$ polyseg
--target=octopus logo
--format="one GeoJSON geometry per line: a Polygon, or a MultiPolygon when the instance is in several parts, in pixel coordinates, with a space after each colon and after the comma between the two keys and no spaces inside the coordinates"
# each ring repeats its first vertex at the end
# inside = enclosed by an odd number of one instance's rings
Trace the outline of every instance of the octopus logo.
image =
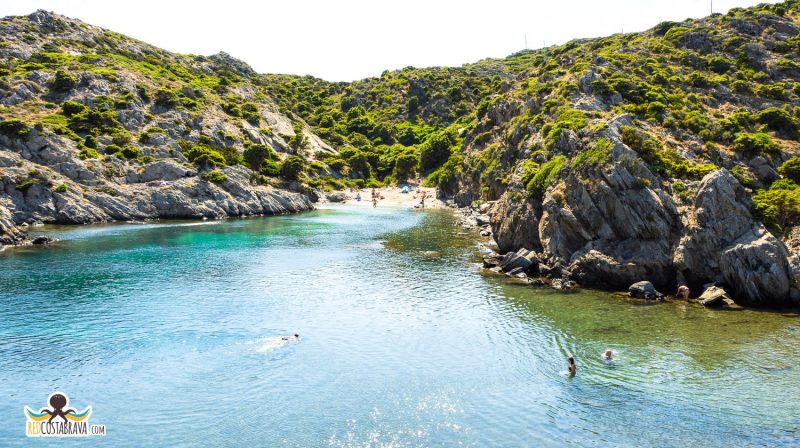
{"type": "Polygon", "coordinates": [[[72,437],[105,435],[105,425],[89,425],[88,421],[93,412],[92,406],[88,406],[80,412],[69,406],[69,398],[64,392],[55,392],[49,395],[47,402],[49,407],[41,408],[38,412],[24,405],[24,413],[26,417],[26,435],[30,437],[72,437]]]}

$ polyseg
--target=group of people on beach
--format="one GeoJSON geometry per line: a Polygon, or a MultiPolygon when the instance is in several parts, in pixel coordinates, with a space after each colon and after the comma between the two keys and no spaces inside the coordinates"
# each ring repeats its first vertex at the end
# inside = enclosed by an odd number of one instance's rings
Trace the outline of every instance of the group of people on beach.
{"type": "MultiPolygon", "coordinates": [[[[575,361],[574,356],[569,356],[567,360],[568,364],[568,372],[569,377],[574,377],[577,372],[577,366],[575,361]]],[[[613,352],[611,349],[607,349],[605,352],[600,355],[600,359],[605,362],[611,362],[613,359],[613,352]]]]}
{"type": "Polygon", "coordinates": [[[378,200],[383,198],[378,191],[374,188],[373,187],[371,193],[373,208],[377,208],[378,200]]]}

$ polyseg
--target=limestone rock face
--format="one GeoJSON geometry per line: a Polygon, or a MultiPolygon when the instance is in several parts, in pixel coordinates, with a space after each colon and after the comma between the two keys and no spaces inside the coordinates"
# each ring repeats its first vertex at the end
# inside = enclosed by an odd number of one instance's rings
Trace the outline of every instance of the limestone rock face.
{"type": "Polygon", "coordinates": [[[723,282],[730,286],[736,298],[748,304],[765,304],[782,302],[789,298],[790,280],[788,261],[788,252],[784,244],[769,234],[761,224],[754,223],[750,210],[750,200],[745,190],[728,170],[722,169],[706,176],[702,181],[694,202],[694,212],[696,222],[688,226],[675,252],[674,260],[676,266],[690,283],[701,284],[711,280],[723,282]]]}
{"type": "Polygon", "coordinates": [[[491,211],[491,221],[492,231],[495,236],[495,240],[502,252],[515,251],[520,248],[525,248],[531,250],[541,250],[538,234],[539,222],[531,202],[527,200],[517,201],[510,198],[508,191],[494,205],[491,211]]]}
{"type": "MultiPolygon", "coordinates": [[[[520,248],[542,251],[544,257],[555,257],[565,265],[568,277],[586,286],[619,289],[645,279],[660,288],[675,288],[679,283],[686,282],[696,287],[713,282],[726,285],[740,303],[754,305],[774,305],[784,303],[793,295],[800,296],[800,291],[792,291],[793,275],[800,278],[800,260],[790,264],[789,252],[784,244],[753,219],[749,195],[732,174],[723,168],[708,175],[699,183],[694,200],[681,214],[672,199],[662,188],[635,185],[636,180],[650,176],[646,168],[616,163],[597,171],[572,172],[548,189],[542,200],[539,214],[534,200],[514,201],[509,193],[499,199],[491,211],[494,236],[502,253],[513,252],[520,248]]],[[[614,151],[621,157],[628,149],[619,142],[614,151]]]]}
{"type": "Polygon", "coordinates": [[[9,208],[9,201],[0,198],[0,248],[4,245],[15,245],[24,243],[27,239],[27,235],[22,231],[16,227],[13,215],[9,208]]]}
{"type": "Polygon", "coordinates": [[[747,297],[747,303],[755,305],[764,305],[777,300],[784,301],[789,297],[791,280],[789,275],[788,252],[783,244],[765,230],[763,226],[755,226],[752,230],[746,233],[732,245],[724,250],[720,258],[721,274],[727,284],[731,285],[735,297],[747,297]]]}
{"type": "Polygon", "coordinates": [[[202,180],[194,168],[174,159],[161,159],[143,166],[131,167],[112,158],[103,165],[94,160],[81,160],[75,157],[77,150],[66,143],[35,137],[26,144],[9,144],[20,149],[18,153],[0,149],[0,224],[1,244],[19,244],[25,241],[25,235],[15,227],[21,224],[42,222],[51,223],[82,224],[118,220],[135,220],[165,218],[218,218],[238,216],[283,214],[313,209],[313,205],[306,195],[250,183],[252,171],[242,166],[229,166],[221,169],[227,179],[219,184],[202,180]]]}

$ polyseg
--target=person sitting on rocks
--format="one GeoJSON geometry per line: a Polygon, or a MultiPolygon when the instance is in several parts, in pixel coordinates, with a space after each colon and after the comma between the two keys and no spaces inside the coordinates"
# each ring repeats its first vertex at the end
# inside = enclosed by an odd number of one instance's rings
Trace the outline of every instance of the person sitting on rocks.
{"type": "Polygon", "coordinates": [[[576,374],[577,369],[574,357],[570,356],[569,358],[568,356],[568,364],[569,376],[573,378],[576,374]]]}
{"type": "Polygon", "coordinates": [[[677,292],[677,296],[683,299],[684,300],[689,300],[690,288],[689,290],[688,286],[682,284],[678,287],[677,292]]]}

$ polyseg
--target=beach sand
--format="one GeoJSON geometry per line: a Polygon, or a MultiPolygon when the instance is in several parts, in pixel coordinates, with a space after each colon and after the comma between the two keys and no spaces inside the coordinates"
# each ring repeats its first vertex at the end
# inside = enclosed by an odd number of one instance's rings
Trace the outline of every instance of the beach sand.
{"type": "MultiPolygon", "coordinates": [[[[427,193],[425,201],[425,208],[445,208],[446,206],[442,201],[436,198],[436,189],[424,187],[419,188],[411,184],[412,191],[408,193],[403,193],[400,187],[383,187],[374,189],[380,196],[377,203],[377,207],[412,207],[419,205],[422,191],[427,193]]],[[[351,191],[348,189],[343,192],[347,199],[343,203],[352,204],[368,207],[372,207],[372,188],[362,188],[364,189],[351,191]],[[359,192],[361,196],[361,201],[357,201],[356,198],[359,192]]]]}

